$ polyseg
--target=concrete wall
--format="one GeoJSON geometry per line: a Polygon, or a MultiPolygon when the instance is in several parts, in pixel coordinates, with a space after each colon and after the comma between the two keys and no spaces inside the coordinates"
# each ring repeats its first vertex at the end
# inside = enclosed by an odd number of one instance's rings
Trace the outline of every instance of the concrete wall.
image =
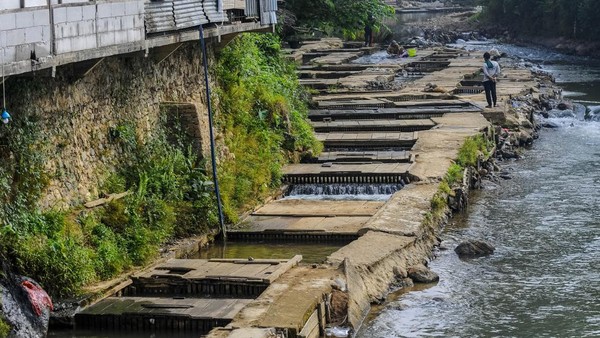
{"type": "Polygon", "coordinates": [[[275,0],[179,0],[176,4],[149,0],[0,0],[0,63],[4,64],[4,74],[8,76],[50,69],[55,73],[57,68],[66,64],[98,59],[115,55],[143,51],[187,41],[197,40],[197,32],[189,28],[213,22],[220,25],[205,28],[205,37],[220,40],[222,36],[229,36],[248,31],[266,31],[271,28],[274,21],[267,18],[258,22],[243,21],[239,19],[240,11],[248,3],[254,4],[257,17],[259,1],[267,1],[276,5],[275,0]],[[236,20],[235,24],[227,24],[230,17],[236,20]],[[236,16],[229,16],[227,11],[235,11],[236,16]],[[31,61],[34,51],[36,60],[31,61]],[[173,24],[161,25],[165,21],[173,24]]]}
{"type": "Polygon", "coordinates": [[[26,8],[20,8],[21,1],[2,0],[0,7],[0,58],[4,55],[4,62],[7,63],[30,60],[31,51],[35,51],[36,57],[41,58],[49,56],[116,45],[139,42],[145,40],[144,23],[144,0],[85,1],[81,0],[62,0],[60,4],[55,4],[48,8],[46,0],[31,0],[25,2],[26,8]]]}
{"type": "Polygon", "coordinates": [[[145,40],[144,25],[144,9],[143,0],[124,0],[120,1],[107,1],[95,3],[88,2],[58,5],[53,8],[56,54],[61,54],[122,44],[138,42],[145,40]]]}
{"type": "Polygon", "coordinates": [[[30,52],[35,51],[37,57],[41,57],[48,56],[51,51],[51,34],[49,13],[47,8],[34,7],[25,9],[13,10],[0,12],[0,57],[3,57],[6,63],[30,59],[30,52]]]}

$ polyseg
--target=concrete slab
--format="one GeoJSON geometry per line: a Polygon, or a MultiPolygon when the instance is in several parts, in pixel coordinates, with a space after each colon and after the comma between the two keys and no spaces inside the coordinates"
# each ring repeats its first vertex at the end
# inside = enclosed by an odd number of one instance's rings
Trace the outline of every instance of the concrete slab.
{"type": "Polygon", "coordinates": [[[409,119],[405,120],[391,119],[386,119],[384,120],[347,120],[325,121],[315,121],[311,123],[316,132],[351,131],[396,131],[407,132],[425,130],[429,129],[435,126],[435,123],[430,119],[409,119]]]}
{"type": "Polygon", "coordinates": [[[321,164],[294,164],[284,167],[283,171],[284,175],[306,175],[329,174],[338,174],[342,175],[347,174],[368,174],[372,173],[385,174],[407,174],[412,165],[408,163],[370,163],[360,164],[350,163],[346,164],[337,162],[332,164],[331,166],[324,166],[321,164]]]}
{"type": "Polygon", "coordinates": [[[260,208],[251,214],[254,216],[300,216],[323,217],[352,216],[372,216],[383,206],[385,202],[379,201],[333,201],[321,200],[317,201],[292,199],[283,199],[274,201],[260,208]]]}
{"type": "Polygon", "coordinates": [[[405,163],[411,162],[412,157],[409,151],[399,150],[401,151],[353,151],[343,152],[345,151],[337,152],[322,152],[319,156],[317,160],[319,163],[330,162],[407,162],[405,163]]]}
{"type": "Polygon", "coordinates": [[[328,262],[335,266],[341,265],[345,258],[350,257],[353,265],[358,266],[373,266],[390,255],[402,249],[411,244],[415,241],[415,237],[400,236],[381,232],[372,231],[365,234],[355,241],[337,251],[328,257],[328,262]]]}
{"type": "Polygon", "coordinates": [[[374,217],[371,218],[359,232],[360,235],[371,231],[375,231],[409,237],[421,237],[423,230],[422,224],[429,209],[431,204],[431,197],[437,192],[439,184],[424,184],[419,183],[409,185],[403,189],[395,193],[377,213],[374,217]]]}
{"type": "MultiPolygon", "coordinates": [[[[306,217],[298,216],[256,216],[252,215],[244,221],[244,225],[248,227],[248,230],[255,231],[287,233],[292,234],[300,232],[320,232],[322,237],[325,238],[329,235],[342,234],[358,234],[359,230],[362,229],[372,216],[304,216],[306,217]]],[[[336,236],[330,236],[331,240],[335,240],[336,236]]]]}
{"type": "Polygon", "coordinates": [[[438,180],[442,178],[446,174],[448,169],[457,157],[458,151],[467,137],[476,135],[486,128],[490,126],[489,122],[480,114],[457,114],[447,115],[441,118],[432,119],[438,124],[435,129],[421,132],[421,136],[411,151],[415,154],[415,161],[414,165],[410,170],[410,174],[420,178],[422,180],[427,180],[431,179],[438,180]]]}

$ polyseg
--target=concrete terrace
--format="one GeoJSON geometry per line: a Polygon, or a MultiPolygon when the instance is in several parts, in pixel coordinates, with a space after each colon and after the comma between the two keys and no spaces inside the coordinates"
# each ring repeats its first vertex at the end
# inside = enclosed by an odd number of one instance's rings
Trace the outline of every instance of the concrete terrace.
{"type": "MultiPolygon", "coordinates": [[[[491,126],[484,116],[504,115],[509,96],[535,91],[536,83],[528,70],[507,69],[498,87],[500,107],[483,110],[485,97],[479,87],[470,85],[464,94],[465,81],[478,77],[481,61],[479,55],[471,55],[465,51],[441,48],[419,52],[416,58],[385,65],[382,71],[373,70],[377,65],[366,66],[348,62],[373,51],[361,50],[354,55],[336,52],[314,59],[292,55],[292,58],[306,60],[299,73],[313,69],[309,86],[323,89],[314,97],[315,107],[309,116],[321,140],[349,140],[343,152],[325,143],[325,151],[315,162],[290,165],[284,169],[285,180],[294,183],[379,182],[372,179],[382,172],[400,174],[400,180],[405,186],[385,202],[365,201],[316,201],[297,199],[275,200],[256,210],[241,224],[242,228],[229,235],[243,238],[246,231],[253,238],[270,238],[277,233],[290,240],[301,240],[299,234],[319,234],[321,240],[329,235],[333,241],[341,234],[354,234],[356,239],[330,256],[326,265],[315,269],[299,267],[289,273],[297,277],[285,284],[285,292],[269,289],[236,316],[226,329],[214,330],[209,337],[232,337],[243,336],[259,328],[284,328],[296,333],[316,332],[313,326],[324,322],[296,321],[292,319],[305,318],[314,310],[319,312],[318,300],[324,292],[332,292],[333,279],[342,277],[346,279],[349,293],[348,324],[357,325],[362,321],[371,301],[385,294],[393,278],[393,267],[420,263],[428,255],[432,244],[427,244],[435,231],[424,226],[425,217],[431,208],[431,200],[438,189],[439,182],[455,159],[459,149],[467,137],[487,132],[491,126]],[[443,68],[434,67],[399,91],[374,91],[364,84],[382,80],[378,74],[392,72],[392,79],[406,69],[434,57],[443,60],[443,68]],[[373,130],[408,128],[420,129],[404,139],[413,141],[411,145],[395,145],[399,150],[381,150],[373,139],[385,139],[387,134],[395,142],[400,134],[373,130]],[[307,286],[316,272],[315,282],[329,275],[329,285],[307,286]],[[337,84],[335,89],[319,85],[319,81],[337,84]],[[290,303],[298,306],[287,306],[285,316],[278,309],[290,303]],[[296,302],[300,299],[313,299],[302,306],[296,302]],[[306,179],[294,181],[292,177],[305,174],[306,179]],[[435,84],[435,91],[430,92],[431,84],[435,84]]],[[[299,337],[318,337],[318,334],[298,334],[299,337]]],[[[322,46],[317,44],[312,48],[323,53],[322,46]]],[[[255,337],[268,337],[264,332],[255,337]]]]}
{"type": "Polygon", "coordinates": [[[313,105],[309,117],[325,147],[324,153],[302,162],[284,167],[284,181],[291,185],[319,184],[360,185],[387,184],[402,188],[385,201],[353,200],[315,200],[304,198],[283,198],[270,201],[253,212],[228,233],[229,240],[264,241],[282,241],[286,243],[316,242],[345,244],[320,264],[302,264],[300,255],[284,260],[242,259],[172,260],[137,274],[115,295],[87,309],[76,317],[84,326],[97,329],[111,327],[119,330],[208,333],[210,338],[267,338],[282,330],[289,337],[322,337],[327,323],[358,327],[363,321],[372,301],[383,297],[400,272],[427,259],[436,240],[438,225],[426,222],[431,210],[431,201],[460,148],[468,137],[489,132],[492,124],[486,119],[509,118],[507,107],[509,96],[536,91],[536,83],[528,70],[508,69],[498,87],[500,98],[499,108],[483,110],[483,95],[477,81],[481,61],[479,56],[460,50],[442,48],[420,51],[415,58],[393,60],[383,66],[351,62],[378,50],[345,45],[339,40],[329,39],[304,45],[300,50],[290,50],[289,57],[303,62],[298,74],[310,72],[310,81],[302,81],[314,90],[313,105]],[[391,83],[410,72],[417,74],[398,91],[391,83]]]}

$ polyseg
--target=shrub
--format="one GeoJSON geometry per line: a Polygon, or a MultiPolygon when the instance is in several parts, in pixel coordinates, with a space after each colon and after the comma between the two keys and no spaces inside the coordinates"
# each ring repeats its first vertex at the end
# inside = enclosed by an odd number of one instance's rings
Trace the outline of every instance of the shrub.
{"type": "Polygon", "coordinates": [[[307,96],[298,83],[294,65],[284,59],[281,54],[279,37],[271,34],[242,34],[221,51],[216,69],[219,86],[217,93],[219,97],[219,103],[217,119],[220,130],[225,136],[225,142],[228,149],[235,157],[235,161],[223,161],[220,166],[220,181],[225,213],[229,220],[236,221],[238,213],[256,204],[280,184],[282,166],[296,156],[296,152],[320,151],[322,145],[315,139],[310,125],[307,120],[307,108],[303,99],[307,96]]]}
{"type": "Polygon", "coordinates": [[[0,316],[0,338],[4,338],[8,337],[9,333],[10,333],[11,329],[10,325],[2,318],[0,316]]]}

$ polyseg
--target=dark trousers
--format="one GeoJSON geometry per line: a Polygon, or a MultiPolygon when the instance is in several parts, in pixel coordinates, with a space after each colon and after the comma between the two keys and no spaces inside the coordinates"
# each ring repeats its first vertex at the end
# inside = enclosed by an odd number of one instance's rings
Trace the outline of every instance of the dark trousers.
{"type": "Polygon", "coordinates": [[[372,28],[369,26],[365,26],[364,32],[365,34],[365,46],[372,46],[373,38],[372,28]]]}
{"type": "Polygon", "coordinates": [[[495,107],[497,101],[496,88],[496,82],[490,80],[488,81],[483,82],[483,86],[485,91],[486,98],[488,105],[488,106],[492,106],[492,103],[495,107]]]}

